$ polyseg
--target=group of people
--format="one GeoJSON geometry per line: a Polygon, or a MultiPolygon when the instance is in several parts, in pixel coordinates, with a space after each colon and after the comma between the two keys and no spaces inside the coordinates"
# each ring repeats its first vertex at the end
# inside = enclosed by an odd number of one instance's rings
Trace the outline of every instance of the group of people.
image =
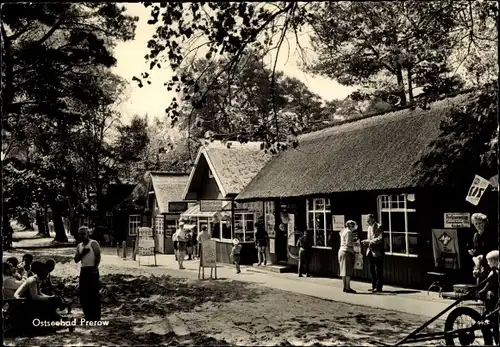
{"type": "Polygon", "coordinates": [[[26,314],[27,317],[36,316],[43,318],[51,318],[60,313],[59,310],[63,310],[69,308],[70,304],[61,297],[62,291],[61,285],[57,286],[53,283],[50,274],[55,269],[56,263],[52,258],[45,261],[34,261],[33,255],[29,254],[25,254],[20,263],[16,257],[9,257],[3,264],[3,291],[4,299],[22,299],[29,300],[30,308],[26,314]]]}
{"type": "Polygon", "coordinates": [[[179,226],[175,233],[172,236],[175,258],[179,265],[179,269],[185,269],[183,263],[187,255],[189,260],[199,258],[201,261],[202,253],[202,249],[201,245],[204,240],[210,240],[210,235],[206,226],[202,226],[200,234],[197,232],[196,228],[189,229],[185,228],[185,223],[181,220],[178,225],[179,226]]]}
{"type": "MultiPolygon", "coordinates": [[[[382,292],[383,288],[383,268],[384,250],[383,231],[382,227],[376,220],[375,215],[371,214],[367,216],[368,229],[366,240],[360,240],[357,234],[358,227],[356,222],[352,220],[347,221],[343,230],[339,233],[340,239],[340,245],[338,255],[340,275],[343,281],[343,291],[346,293],[357,293],[351,286],[351,277],[353,274],[355,262],[355,248],[363,244],[366,248],[366,255],[369,260],[372,279],[372,292],[382,292]]],[[[311,254],[313,246],[313,241],[311,233],[306,230],[303,236],[300,237],[296,245],[299,249],[298,277],[302,277],[304,272],[309,278],[309,266],[311,254]]]]}

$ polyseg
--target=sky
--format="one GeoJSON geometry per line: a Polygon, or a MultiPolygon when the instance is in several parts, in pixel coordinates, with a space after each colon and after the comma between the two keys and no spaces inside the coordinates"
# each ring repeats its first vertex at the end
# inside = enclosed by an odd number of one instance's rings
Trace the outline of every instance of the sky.
{"type": "MultiPolygon", "coordinates": [[[[146,8],[139,3],[124,4],[130,16],[138,16],[139,20],[136,31],[135,40],[127,42],[121,42],[116,45],[114,52],[118,63],[114,68],[114,72],[129,82],[123,102],[119,106],[124,122],[129,122],[135,113],[142,117],[147,114],[150,119],[157,117],[163,120],[165,108],[169,105],[172,98],[176,96],[174,92],[168,92],[163,83],[169,80],[172,74],[171,70],[166,65],[159,69],[155,68],[151,73],[151,85],[144,84],[143,88],[139,88],[136,82],[132,81],[133,76],[138,76],[143,72],[149,72],[149,67],[144,57],[148,52],[147,41],[151,39],[156,27],[147,24],[150,14],[150,8],[146,8]]],[[[307,74],[298,67],[302,59],[295,52],[295,42],[291,39],[288,45],[284,45],[278,58],[277,69],[290,77],[294,77],[304,82],[311,91],[319,95],[325,100],[342,99],[356,89],[342,86],[332,80],[307,74]],[[287,55],[290,50],[290,56],[287,55]]],[[[310,47],[307,34],[302,34],[299,39],[302,47],[310,47]]],[[[274,57],[270,57],[266,60],[271,61],[274,57]]]]}

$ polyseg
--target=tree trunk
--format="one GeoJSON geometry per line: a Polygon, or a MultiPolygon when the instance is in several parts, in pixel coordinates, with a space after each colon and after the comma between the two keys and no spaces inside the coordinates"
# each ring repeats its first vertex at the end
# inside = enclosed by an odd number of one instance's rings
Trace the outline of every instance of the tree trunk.
{"type": "Polygon", "coordinates": [[[396,68],[396,71],[397,81],[399,89],[398,94],[400,98],[400,106],[406,106],[407,102],[406,98],[404,80],[403,75],[402,68],[400,64],[398,64],[396,68]]]}
{"type": "Polygon", "coordinates": [[[63,242],[68,242],[68,239],[64,228],[64,224],[62,218],[62,212],[60,207],[58,203],[54,203],[50,206],[52,207],[55,235],[54,241],[63,242]]]}
{"type": "Polygon", "coordinates": [[[38,235],[47,237],[51,237],[50,236],[48,229],[48,225],[47,225],[45,220],[44,215],[41,210],[37,209],[36,214],[36,223],[38,227],[38,235]]]}
{"type": "Polygon", "coordinates": [[[409,94],[409,102],[412,103],[413,103],[414,99],[413,90],[412,73],[411,68],[408,68],[407,71],[408,88],[409,94]]]}

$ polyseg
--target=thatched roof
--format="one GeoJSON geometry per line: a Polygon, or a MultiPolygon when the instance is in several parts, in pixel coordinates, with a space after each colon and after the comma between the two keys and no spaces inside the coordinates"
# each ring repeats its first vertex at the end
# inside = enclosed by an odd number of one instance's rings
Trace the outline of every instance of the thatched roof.
{"type": "Polygon", "coordinates": [[[219,141],[214,141],[207,144],[203,144],[200,148],[183,197],[187,200],[188,192],[192,189],[193,178],[198,168],[198,164],[203,155],[206,160],[210,169],[214,175],[223,197],[230,195],[236,195],[251,181],[270,159],[270,155],[264,153],[260,148],[260,142],[251,142],[244,144],[237,142],[223,143],[219,141]]]}
{"type": "Polygon", "coordinates": [[[437,138],[440,132],[440,122],[450,111],[452,105],[461,105],[471,98],[471,94],[463,94],[454,97],[435,102],[429,110],[415,109],[405,109],[352,121],[299,136],[299,148],[286,150],[273,159],[260,171],[246,188],[237,196],[237,200],[251,200],[327,194],[337,192],[379,190],[415,187],[419,185],[417,168],[416,164],[431,142],[437,138]]]}
{"type": "Polygon", "coordinates": [[[150,173],[152,187],[158,202],[159,210],[160,214],[169,212],[168,208],[169,202],[182,201],[183,193],[189,177],[189,175],[185,173],[161,172],[152,172],[150,173]]]}

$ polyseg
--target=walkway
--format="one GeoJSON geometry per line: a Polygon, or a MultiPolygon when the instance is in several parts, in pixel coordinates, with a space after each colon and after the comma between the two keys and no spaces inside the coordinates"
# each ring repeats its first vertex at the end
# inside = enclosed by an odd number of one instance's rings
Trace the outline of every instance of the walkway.
{"type": "MultiPolygon", "coordinates": [[[[347,294],[342,292],[342,283],[340,279],[299,277],[290,273],[279,274],[249,266],[242,266],[242,274],[237,274],[234,268],[227,264],[219,264],[217,270],[218,278],[228,279],[254,283],[271,288],[317,297],[323,299],[357,305],[378,308],[419,315],[430,318],[436,315],[450,305],[452,301],[439,298],[436,292],[429,295],[425,292],[388,286],[384,287],[385,292],[374,294],[368,291],[372,284],[352,281],[352,287],[357,290],[359,294],[347,294]]],[[[185,270],[179,270],[173,255],[157,255],[157,266],[165,267],[176,276],[191,278],[196,278],[198,274],[199,262],[194,260],[184,262],[185,270]]],[[[116,256],[116,250],[106,249],[103,256],[103,262],[129,267],[135,267],[139,264],[129,259],[124,260],[116,256]]],[[[141,266],[147,268],[154,263],[153,257],[141,257],[141,266]]],[[[205,269],[205,279],[210,277],[210,269],[205,269]]]]}

